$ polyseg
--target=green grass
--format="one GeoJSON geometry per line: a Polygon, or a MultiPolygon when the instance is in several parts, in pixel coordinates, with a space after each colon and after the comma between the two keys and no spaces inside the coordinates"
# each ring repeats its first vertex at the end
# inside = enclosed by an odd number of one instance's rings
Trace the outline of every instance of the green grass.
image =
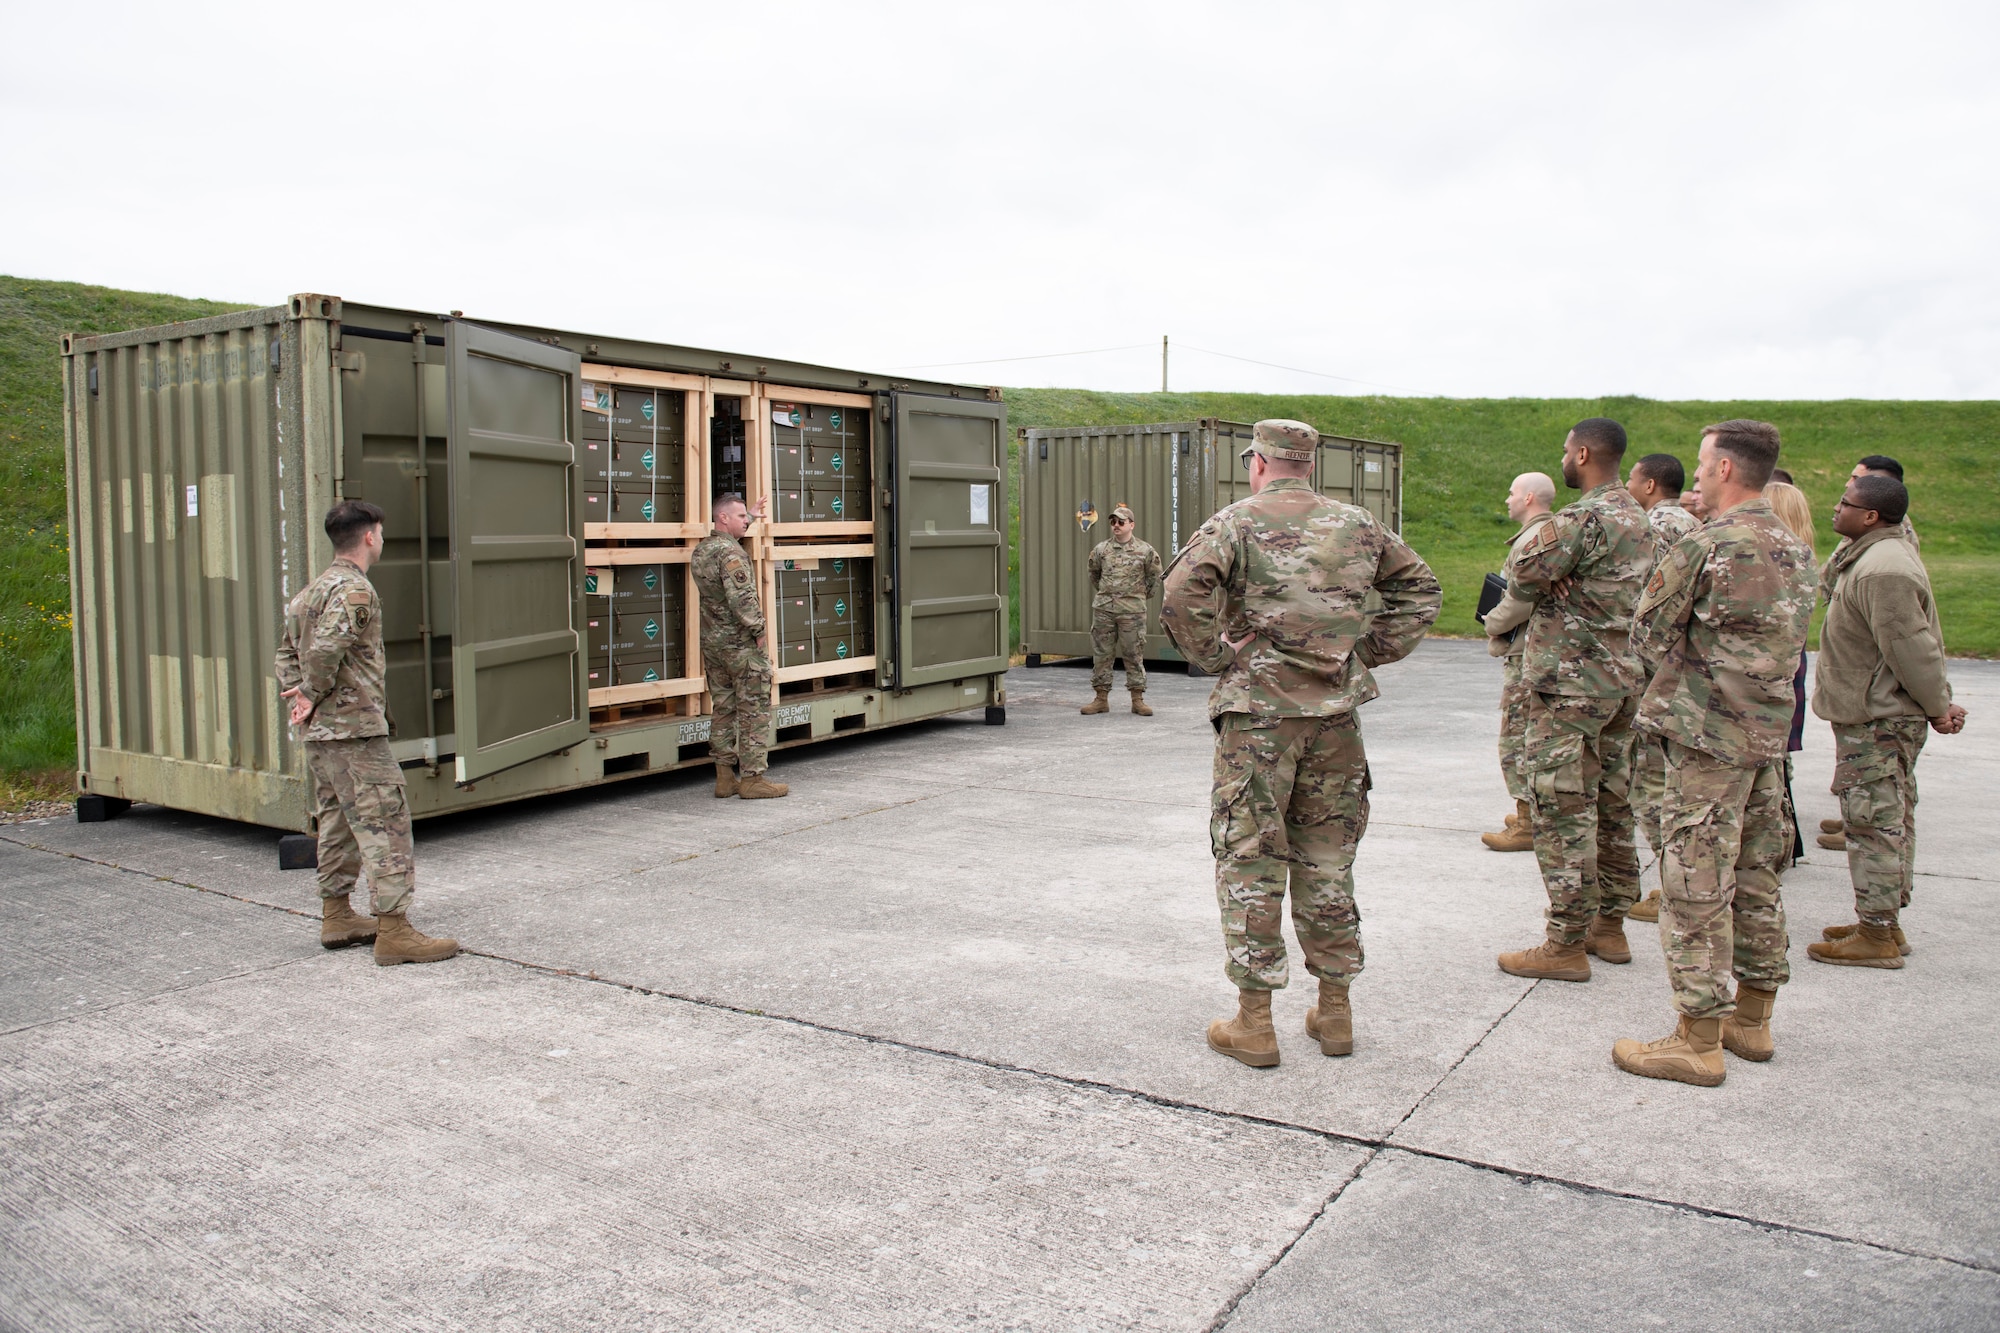
{"type": "MultiPolygon", "coordinates": [[[[1637,398],[1483,400],[1208,393],[1112,394],[1056,389],[1007,389],[1012,427],[1058,427],[1182,420],[1205,416],[1248,422],[1270,417],[1300,418],[1327,432],[1395,441],[1404,445],[1404,536],[1438,573],[1446,593],[1439,633],[1475,636],[1474,608],[1483,574],[1498,569],[1513,530],[1503,501],[1515,475],[1535,469],[1560,479],[1561,444],[1570,424],[1599,414],[1621,420],[1630,435],[1628,458],[1655,452],[1675,453],[1691,471],[1702,425],[1736,416],[1770,420],[1785,438],[1783,461],[1814,505],[1818,549],[1823,558],[1834,546],[1830,514],[1855,459],[1869,453],[1889,454],[1903,463],[1950,653],[1963,656],[2000,656],[2000,412],[2000,403],[1919,401],[1663,402],[1637,398]]],[[[1018,642],[1018,570],[1014,582],[1018,642]]],[[[1012,545],[1018,559],[1018,514],[1012,545]]]]}
{"type": "MultiPolygon", "coordinates": [[[[1301,418],[1331,432],[1399,441],[1405,448],[1405,535],[1436,569],[1447,591],[1440,632],[1476,634],[1471,614],[1480,578],[1498,564],[1510,533],[1502,499],[1515,474],[1529,469],[1557,473],[1563,433],[1579,417],[1608,414],[1626,423],[1637,452],[1669,451],[1691,462],[1701,425],[1735,415],[1773,420],[1786,433],[1786,460],[1821,514],[1821,554],[1833,545],[1826,519],[1854,457],[1886,452],[1904,461],[1950,651],[1962,655],[2000,656],[2000,502],[1994,499],[2000,402],[1878,402],[1670,403],[1628,398],[1589,400],[1463,400],[1229,394],[1109,394],[1059,389],[1009,389],[1006,394],[1013,426],[1058,426],[1179,420],[1208,415],[1249,422],[1273,416],[1301,418]]],[[[0,778],[46,785],[74,763],[58,333],[117,331],[250,307],[0,276],[0,778]]],[[[1018,642],[1018,568],[1014,572],[1014,642],[1018,642]]],[[[1012,549],[1018,554],[1018,512],[1011,513],[1012,549]]]]}
{"type": "Polygon", "coordinates": [[[0,794],[68,788],[57,771],[73,769],[75,752],[66,525],[59,334],[114,331],[200,317],[246,307],[75,284],[0,276],[0,794]]]}

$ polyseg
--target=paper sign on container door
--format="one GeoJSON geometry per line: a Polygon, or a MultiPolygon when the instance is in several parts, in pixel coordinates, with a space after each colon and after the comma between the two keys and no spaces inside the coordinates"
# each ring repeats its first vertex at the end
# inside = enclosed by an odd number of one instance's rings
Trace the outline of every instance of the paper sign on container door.
{"type": "Polygon", "coordinates": [[[989,524],[990,520],[990,487],[984,483],[975,483],[970,485],[970,523],[976,526],[989,524]]]}

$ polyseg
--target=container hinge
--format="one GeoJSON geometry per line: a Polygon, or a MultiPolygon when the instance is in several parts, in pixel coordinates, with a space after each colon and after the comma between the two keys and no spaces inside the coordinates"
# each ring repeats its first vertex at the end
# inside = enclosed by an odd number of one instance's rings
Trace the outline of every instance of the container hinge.
{"type": "Polygon", "coordinates": [[[891,491],[885,488],[882,492],[882,505],[885,509],[891,507],[893,503],[893,495],[891,491]]]}
{"type": "Polygon", "coordinates": [[[89,393],[93,396],[99,395],[99,368],[95,363],[88,366],[87,376],[89,393]]]}
{"type": "Polygon", "coordinates": [[[446,687],[433,688],[431,696],[433,700],[441,700],[450,696],[452,692],[450,688],[446,687]]]}

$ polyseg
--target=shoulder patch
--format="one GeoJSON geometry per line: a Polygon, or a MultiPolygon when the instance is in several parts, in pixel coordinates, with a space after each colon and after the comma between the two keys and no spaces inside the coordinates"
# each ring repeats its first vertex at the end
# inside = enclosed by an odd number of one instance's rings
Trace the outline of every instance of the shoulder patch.
{"type": "Polygon", "coordinates": [[[1538,554],[1559,544],[1558,520],[1553,519],[1539,525],[1522,546],[1521,553],[1524,557],[1538,554]]]}

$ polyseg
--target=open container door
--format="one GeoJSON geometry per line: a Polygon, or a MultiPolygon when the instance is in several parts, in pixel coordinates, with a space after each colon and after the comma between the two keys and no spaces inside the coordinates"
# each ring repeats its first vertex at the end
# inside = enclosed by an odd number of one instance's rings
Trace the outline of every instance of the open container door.
{"type": "Polygon", "coordinates": [[[457,747],[455,779],[462,784],[584,742],[589,728],[583,644],[583,513],[573,445],[580,357],[558,348],[456,321],[446,327],[452,402],[449,425],[452,556],[456,588],[452,670],[457,747]]]}
{"type": "Polygon", "coordinates": [[[893,656],[894,684],[901,688],[1007,670],[1008,635],[1004,405],[925,395],[892,393],[894,578],[897,637],[893,656]]]}

